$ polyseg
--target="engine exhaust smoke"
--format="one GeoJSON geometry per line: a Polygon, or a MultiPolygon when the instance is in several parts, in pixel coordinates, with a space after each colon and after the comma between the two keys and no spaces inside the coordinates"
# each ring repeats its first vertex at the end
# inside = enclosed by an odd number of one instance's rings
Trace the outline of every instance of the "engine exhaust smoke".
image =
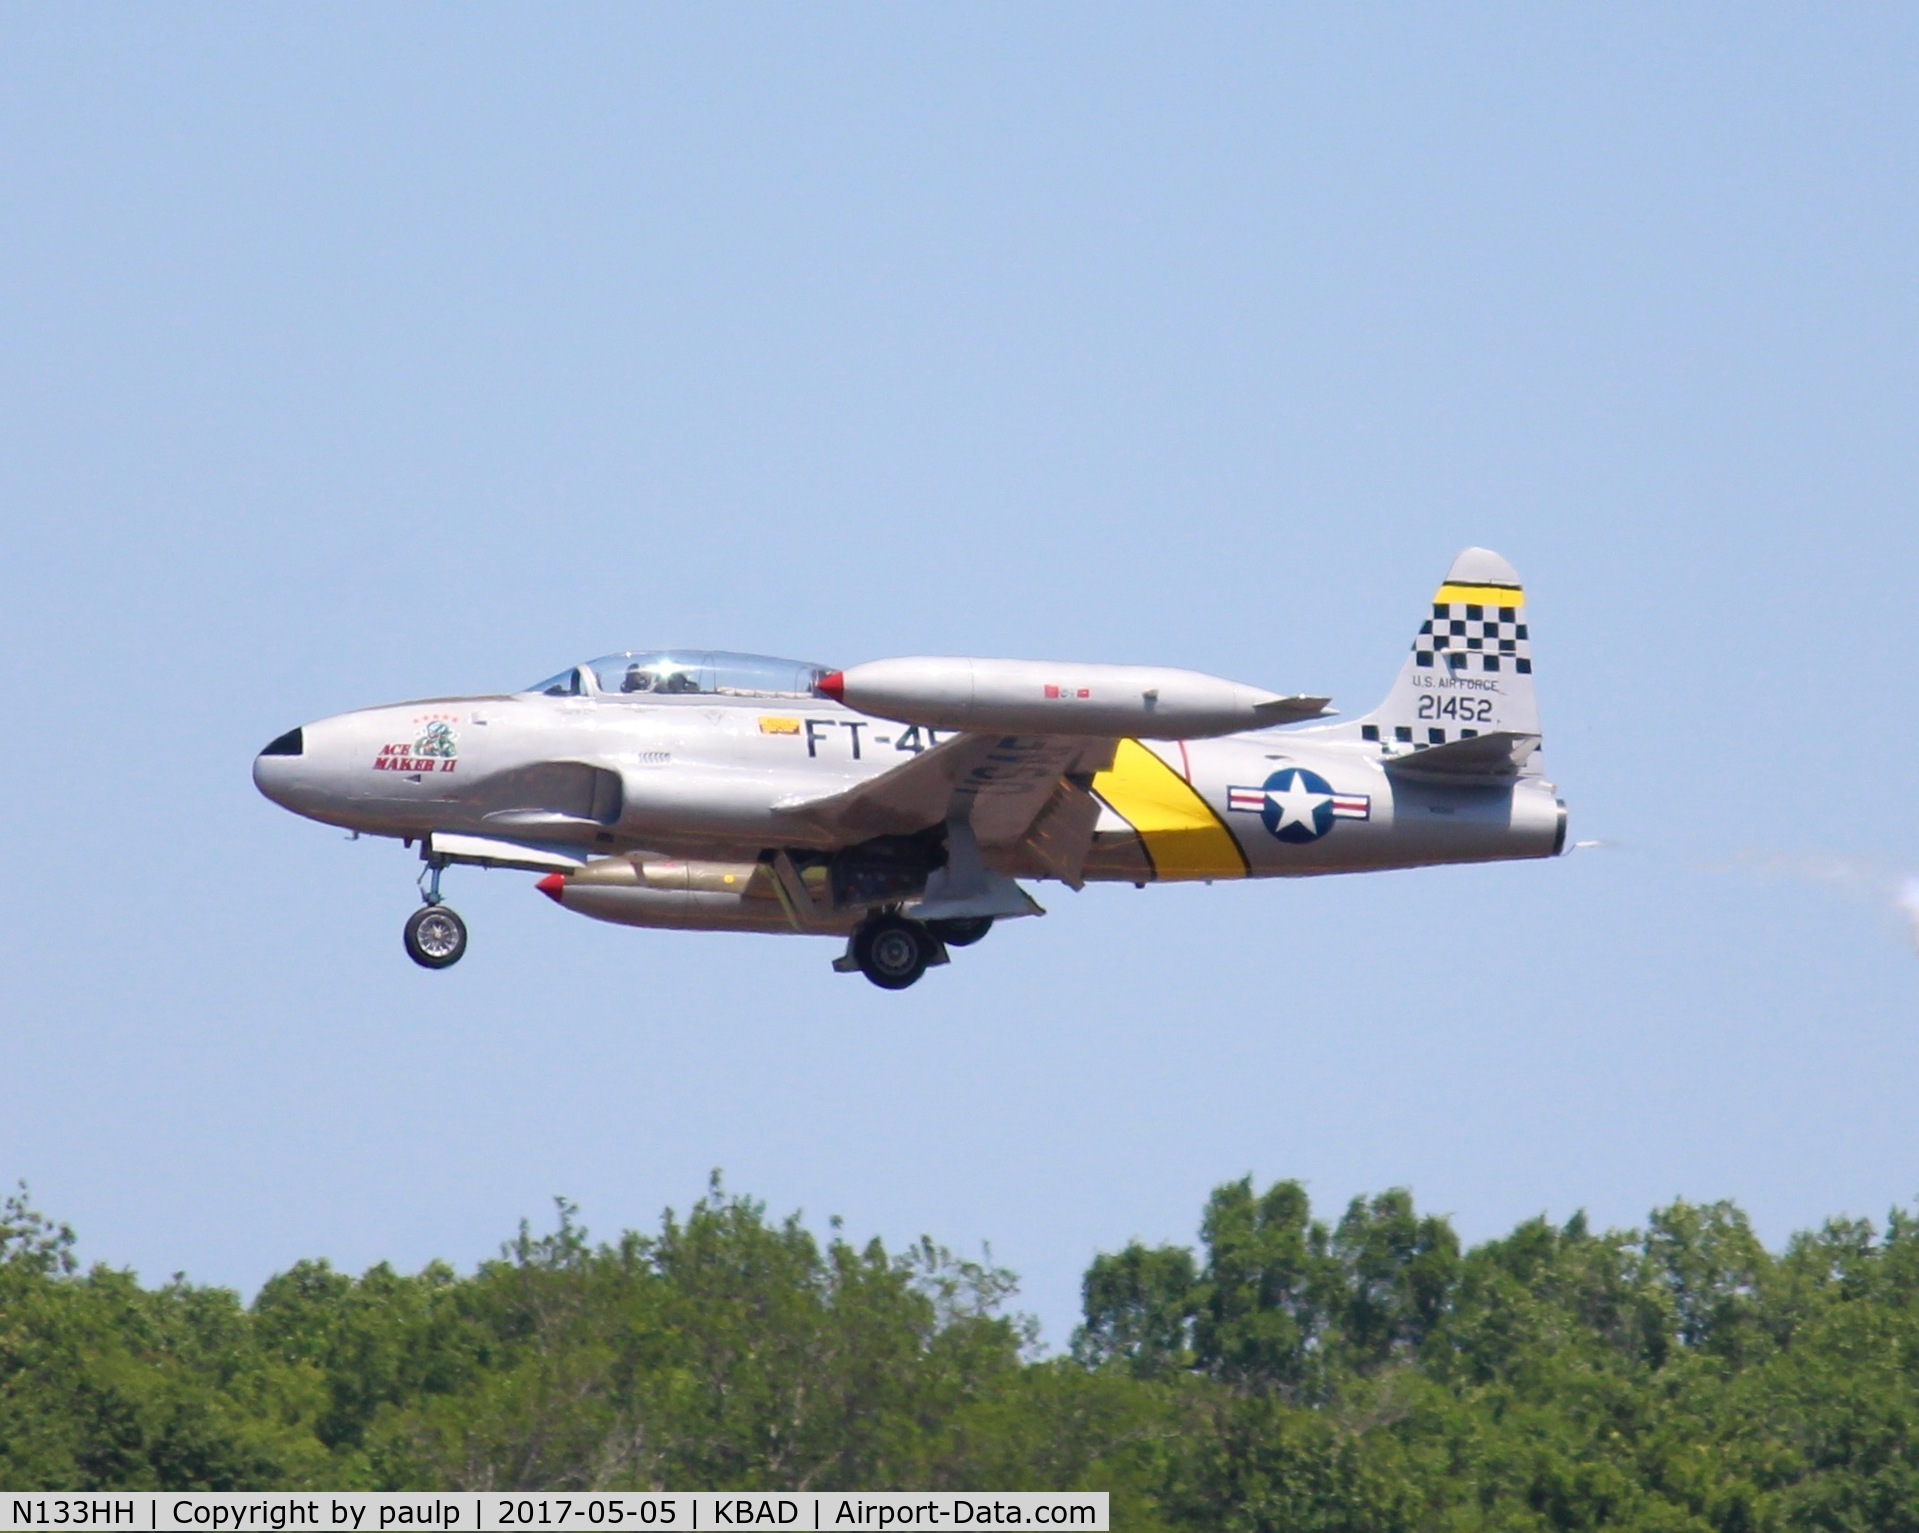
{"type": "Polygon", "coordinates": [[[1913,948],[1919,951],[1919,875],[1896,872],[1866,859],[1831,856],[1753,853],[1741,860],[1741,869],[1765,876],[1817,884],[1850,898],[1864,900],[1895,919],[1900,935],[1913,948]]]}

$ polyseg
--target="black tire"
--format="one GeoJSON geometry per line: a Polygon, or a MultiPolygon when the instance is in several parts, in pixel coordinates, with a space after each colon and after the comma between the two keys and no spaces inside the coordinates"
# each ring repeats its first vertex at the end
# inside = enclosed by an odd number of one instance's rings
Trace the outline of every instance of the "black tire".
{"type": "Polygon", "coordinates": [[[444,969],[459,961],[467,947],[467,931],[463,921],[452,909],[443,905],[429,905],[415,912],[405,923],[403,939],[406,952],[414,962],[428,969],[444,969]]]}
{"type": "Polygon", "coordinates": [[[869,922],[856,933],[853,943],[853,953],[862,973],[875,985],[888,990],[903,990],[918,981],[934,955],[935,948],[933,936],[924,925],[895,916],[886,916],[869,922]]]}
{"type": "Polygon", "coordinates": [[[993,917],[935,919],[924,924],[938,940],[950,947],[967,947],[975,944],[986,936],[994,924],[993,917]]]}

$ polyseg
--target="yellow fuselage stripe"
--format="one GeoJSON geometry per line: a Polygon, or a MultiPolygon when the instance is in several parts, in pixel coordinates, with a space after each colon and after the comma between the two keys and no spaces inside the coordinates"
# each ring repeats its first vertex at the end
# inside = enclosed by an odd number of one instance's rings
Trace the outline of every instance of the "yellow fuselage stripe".
{"type": "Polygon", "coordinates": [[[1137,832],[1159,880],[1176,880],[1245,877],[1250,869],[1240,846],[1218,815],[1180,774],[1137,740],[1121,740],[1117,746],[1113,768],[1094,776],[1092,789],[1137,832]]]}
{"type": "Polygon", "coordinates": [[[1465,585],[1449,583],[1441,586],[1433,599],[1437,603],[1463,603],[1494,607],[1521,607],[1524,601],[1522,590],[1510,587],[1465,585]]]}

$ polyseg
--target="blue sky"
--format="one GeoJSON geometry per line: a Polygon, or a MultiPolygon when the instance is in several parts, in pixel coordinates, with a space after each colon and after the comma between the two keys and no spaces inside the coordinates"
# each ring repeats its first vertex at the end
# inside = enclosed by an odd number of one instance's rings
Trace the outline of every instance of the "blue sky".
{"type": "Polygon", "coordinates": [[[1086,1261],[1130,1238],[1190,1240],[1208,1188],[1235,1176],[1304,1178],[1322,1209],[1397,1184],[1480,1239],[1537,1212],[1629,1225],[1672,1196],[1739,1199],[1767,1237],[1919,1195],[1919,961],[1873,879],[1919,870],[1910,689],[1919,458],[1919,21],[1907,7],[728,7],[9,7],[0,19],[0,635],[10,719],[0,771],[0,1175],[79,1228],[86,1257],[248,1289],[298,1257],[470,1264],[563,1193],[606,1235],[697,1197],[707,1176],[855,1233],[992,1245],[1060,1345],[1086,1261]],[[908,652],[1009,654],[1186,665],[1364,710],[1384,691],[1446,562],[1470,543],[1498,548],[1527,578],[1549,764],[1583,836],[1618,843],[1562,862],[1239,887],[1041,891],[1048,917],[1006,927],[904,996],[829,972],[830,943],[624,931],[565,915],[512,873],[449,875],[475,944],[458,969],[427,975],[400,953],[416,864],[284,814],[253,793],[251,755],[290,724],[378,701],[516,686],[608,649],[687,643],[846,662],[908,652]]]}

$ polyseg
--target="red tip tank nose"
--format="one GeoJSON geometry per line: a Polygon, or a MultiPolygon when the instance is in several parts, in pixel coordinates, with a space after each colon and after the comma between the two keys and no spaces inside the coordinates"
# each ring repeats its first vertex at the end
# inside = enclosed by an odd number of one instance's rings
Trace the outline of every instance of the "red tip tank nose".
{"type": "Polygon", "coordinates": [[[844,676],[842,671],[834,671],[818,679],[816,689],[820,694],[837,702],[843,702],[844,684],[844,676]]]}
{"type": "Polygon", "coordinates": [[[566,876],[558,871],[549,874],[538,881],[535,887],[557,903],[561,901],[562,893],[566,884],[566,876]]]}

